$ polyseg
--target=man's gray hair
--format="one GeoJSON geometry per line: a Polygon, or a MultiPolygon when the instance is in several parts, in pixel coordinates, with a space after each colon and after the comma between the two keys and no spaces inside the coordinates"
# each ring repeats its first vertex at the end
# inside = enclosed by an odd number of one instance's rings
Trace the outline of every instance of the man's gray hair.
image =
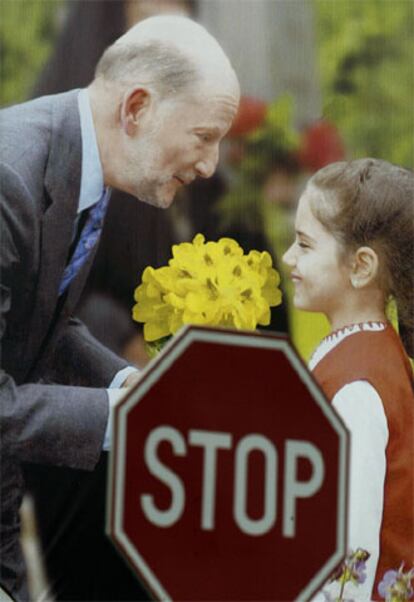
{"type": "Polygon", "coordinates": [[[97,65],[95,72],[95,78],[102,77],[108,80],[125,84],[138,83],[152,85],[162,98],[185,92],[201,79],[200,71],[195,62],[175,45],[156,40],[146,41],[139,43],[116,43],[107,48],[97,65]]]}

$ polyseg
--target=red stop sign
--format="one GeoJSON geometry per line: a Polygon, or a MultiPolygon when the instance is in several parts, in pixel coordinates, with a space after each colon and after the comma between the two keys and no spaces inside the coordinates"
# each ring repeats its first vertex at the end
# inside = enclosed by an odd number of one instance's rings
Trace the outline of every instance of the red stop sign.
{"type": "Polygon", "coordinates": [[[151,365],[137,386],[116,408],[109,494],[108,531],[113,541],[155,598],[175,600],[303,600],[309,598],[324,582],[346,553],[345,531],[347,456],[347,432],[334,410],[327,402],[287,339],[275,335],[186,327],[151,365]]]}

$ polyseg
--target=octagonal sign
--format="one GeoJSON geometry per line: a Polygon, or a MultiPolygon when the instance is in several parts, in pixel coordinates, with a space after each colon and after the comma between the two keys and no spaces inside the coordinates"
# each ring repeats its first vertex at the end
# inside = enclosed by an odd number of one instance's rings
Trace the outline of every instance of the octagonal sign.
{"type": "Polygon", "coordinates": [[[162,600],[305,600],[320,588],[345,555],[347,451],[348,436],[345,427],[286,338],[276,335],[193,327],[185,327],[146,370],[141,381],[116,408],[114,420],[114,447],[111,454],[107,526],[110,537],[154,598],[162,600]]]}

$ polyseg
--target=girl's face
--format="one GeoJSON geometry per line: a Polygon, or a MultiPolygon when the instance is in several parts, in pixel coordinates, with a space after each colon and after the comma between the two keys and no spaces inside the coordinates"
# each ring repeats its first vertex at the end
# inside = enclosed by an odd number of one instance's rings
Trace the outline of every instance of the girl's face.
{"type": "Polygon", "coordinates": [[[323,194],[315,187],[308,187],[300,199],[295,220],[295,241],[283,256],[283,260],[291,269],[291,277],[295,288],[294,299],[294,306],[303,310],[321,312],[325,314],[332,325],[336,327],[340,324],[344,313],[347,297],[352,291],[350,279],[350,268],[340,256],[340,247],[336,239],[317,219],[311,211],[310,199],[316,195],[323,194]]]}

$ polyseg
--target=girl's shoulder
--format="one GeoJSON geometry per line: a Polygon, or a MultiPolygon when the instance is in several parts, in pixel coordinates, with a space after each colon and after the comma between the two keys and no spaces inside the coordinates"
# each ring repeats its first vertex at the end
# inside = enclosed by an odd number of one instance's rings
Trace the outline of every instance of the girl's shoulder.
{"type": "Polygon", "coordinates": [[[310,367],[315,377],[327,396],[331,399],[339,389],[349,383],[360,380],[369,382],[380,394],[381,398],[387,397],[393,391],[403,388],[406,396],[413,398],[413,374],[411,365],[398,336],[391,324],[382,322],[368,323],[353,325],[332,333],[322,341],[312,357],[310,363],[310,367]]]}
{"type": "Polygon", "coordinates": [[[383,337],[370,337],[362,336],[366,333],[380,333],[385,334],[388,339],[390,323],[381,321],[373,322],[368,322],[353,324],[334,331],[322,339],[322,340],[316,348],[311,357],[309,363],[309,368],[312,372],[320,362],[327,356],[333,352],[336,354],[340,353],[349,352],[349,347],[359,346],[362,341],[372,347],[371,352],[374,352],[374,347],[378,345],[383,337]]]}

